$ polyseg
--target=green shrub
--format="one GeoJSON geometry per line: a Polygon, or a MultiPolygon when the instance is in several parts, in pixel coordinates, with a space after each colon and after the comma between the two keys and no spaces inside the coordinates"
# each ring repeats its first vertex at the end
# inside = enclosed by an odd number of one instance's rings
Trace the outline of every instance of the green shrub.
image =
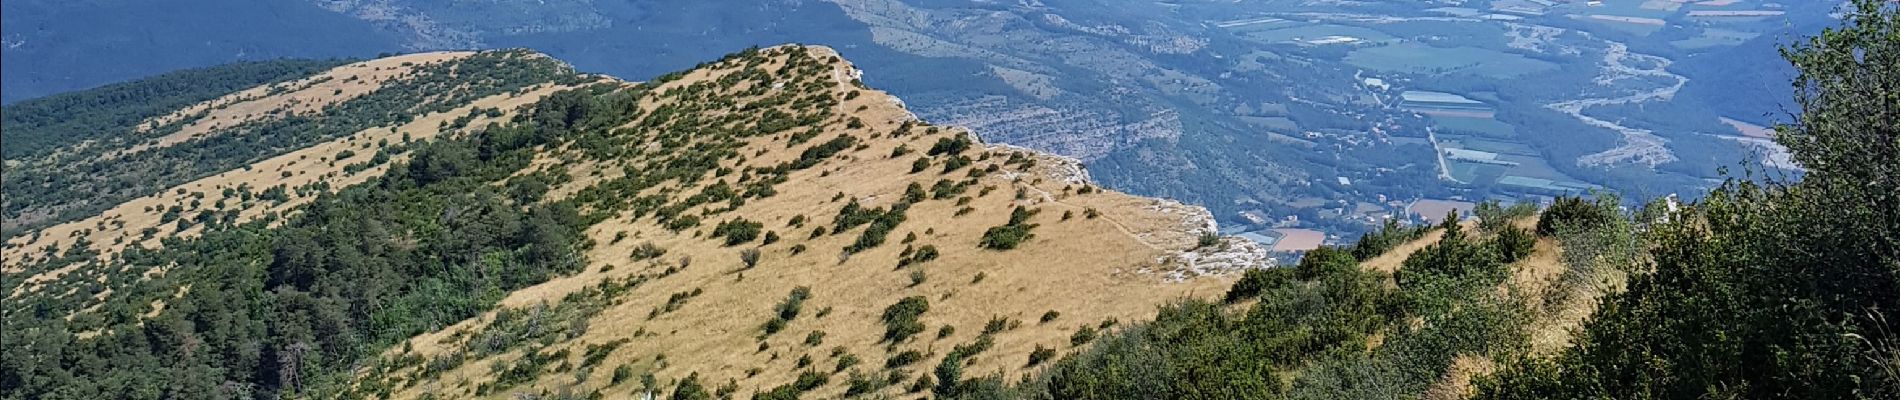
{"type": "Polygon", "coordinates": [[[1261,292],[1281,287],[1294,281],[1296,270],[1287,268],[1256,268],[1245,271],[1241,279],[1236,282],[1225,295],[1224,302],[1233,303],[1258,296],[1261,292]]]}
{"type": "Polygon", "coordinates": [[[958,155],[947,159],[942,170],[942,173],[947,174],[955,171],[973,163],[973,160],[965,156],[958,155]]]}
{"type": "Polygon", "coordinates": [[[1537,207],[1534,203],[1520,202],[1507,207],[1501,206],[1497,201],[1486,201],[1477,205],[1472,212],[1479,220],[1479,230],[1485,232],[1495,232],[1510,225],[1515,220],[1536,215],[1537,207]]]}
{"type": "Polygon", "coordinates": [[[930,156],[945,155],[959,155],[972,147],[973,143],[966,135],[957,134],[952,138],[941,138],[925,153],[930,156]]]}
{"type": "Polygon", "coordinates": [[[1036,211],[1027,209],[1017,205],[1012,211],[1009,222],[1001,226],[989,228],[984,234],[979,244],[980,247],[995,250],[1008,250],[1016,248],[1021,242],[1035,237],[1030,231],[1038,225],[1025,223],[1036,211]]]}
{"type": "Polygon", "coordinates": [[[637,246],[633,246],[633,260],[640,263],[640,260],[652,260],[652,258],[658,258],[667,254],[667,248],[661,248],[653,243],[641,243],[637,246]]]}
{"type": "Polygon", "coordinates": [[[757,238],[763,227],[762,223],[746,220],[742,218],[737,218],[718,224],[712,232],[713,238],[724,237],[726,246],[732,246],[749,242],[757,238]]]}
{"type": "Polygon", "coordinates": [[[918,296],[910,296],[902,299],[898,302],[886,308],[881,318],[887,328],[882,340],[893,343],[899,343],[924,330],[924,326],[918,319],[922,313],[928,311],[929,307],[928,301],[924,297],[918,296]]]}
{"type": "Polygon", "coordinates": [[[857,143],[857,138],[847,135],[842,135],[827,142],[808,148],[802,152],[799,158],[790,164],[790,169],[797,170],[809,168],[836,154],[852,147],[857,143]]]}
{"type": "Polygon", "coordinates": [[[918,173],[928,169],[931,164],[931,159],[928,157],[920,157],[913,162],[910,173],[918,173]]]}
{"type": "Polygon", "coordinates": [[[1506,273],[1501,257],[1492,246],[1488,246],[1471,238],[1455,220],[1447,220],[1440,226],[1444,233],[1439,241],[1423,248],[1407,257],[1394,278],[1402,288],[1412,288],[1429,283],[1435,279],[1454,279],[1477,278],[1487,281],[1501,280],[1506,273]]]}
{"type": "Polygon", "coordinates": [[[1048,360],[1053,359],[1056,355],[1055,349],[1046,347],[1038,343],[1028,356],[1026,367],[1033,367],[1039,365],[1048,360]]]}
{"type": "Polygon", "coordinates": [[[675,388],[670,399],[675,400],[710,400],[714,398],[712,393],[700,384],[698,374],[695,372],[679,382],[675,388]]]}
{"type": "Polygon", "coordinates": [[[623,364],[616,367],[612,372],[609,386],[617,385],[624,382],[624,381],[632,376],[632,369],[630,365],[623,364]]]}
{"type": "Polygon", "coordinates": [[[1211,232],[1204,232],[1199,235],[1197,244],[1199,248],[1207,248],[1216,245],[1220,243],[1220,237],[1217,233],[1211,232]]]}
{"type": "Polygon", "coordinates": [[[775,309],[779,319],[790,320],[795,319],[802,310],[802,305],[811,295],[811,291],[809,287],[803,286],[798,286],[792,290],[786,299],[780,303],[775,309]]]}
{"type": "Polygon", "coordinates": [[[1530,254],[1535,246],[1536,238],[1530,231],[1518,227],[1505,226],[1496,229],[1497,234],[1491,241],[1492,250],[1500,257],[1499,261],[1503,263],[1511,263],[1522,259],[1530,254]]]}
{"type": "Polygon", "coordinates": [[[856,355],[850,354],[845,354],[839,357],[834,368],[834,373],[843,371],[859,364],[861,361],[856,355]]]}
{"type": "Polygon", "coordinates": [[[1095,340],[1098,334],[1096,328],[1085,325],[1076,330],[1076,332],[1070,338],[1072,346],[1081,346],[1095,340]]]}
{"type": "Polygon", "coordinates": [[[922,185],[916,182],[911,182],[906,188],[905,192],[902,198],[904,202],[911,203],[917,203],[926,199],[927,195],[922,185]]]}
{"type": "MultiPolygon", "coordinates": [[[[810,288],[805,286],[798,286],[791,291],[787,298],[776,306],[774,318],[768,321],[763,327],[765,335],[774,334],[784,329],[801,312],[803,303],[811,296],[810,288]]],[[[818,333],[821,338],[823,333],[818,333]]]]}
{"type": "Polygon", "coordinates": [[[916,350],[907,350],[892,356],[886,362],[886,368],[894,369],[899,368],[913,364],[923,360],[925,355],[916,350]]]}
{"type": "Polygon", "coordinates": [[[1615,198],[1605,197],[1593,201],[1578,197],[1558,197],[1542,214],[1536,225],[1536,233],[1540,236],[1553,236],[1561,229],[1586,229],[1606,223],[1618,216],[1615,198]]]}
{"type": "Polygon", "coordinates": [[[1011,322],[1007,317],[999,316],[994,316],[986,322],[981,333],[983,335],[990,335],[1002,332],[1010,327],[1011,322]]]}
{"type": "Polygon", "coordinates": [[[1423,236],[1428,227],[1415,227],[1401,226],[1396,219],[1388,219],[1380,229],[1365,234],[1351,247],[1351,255],[1358,260],[1365,261],[1383,254],[1395,246],[1411,241],[1423,236]]]}

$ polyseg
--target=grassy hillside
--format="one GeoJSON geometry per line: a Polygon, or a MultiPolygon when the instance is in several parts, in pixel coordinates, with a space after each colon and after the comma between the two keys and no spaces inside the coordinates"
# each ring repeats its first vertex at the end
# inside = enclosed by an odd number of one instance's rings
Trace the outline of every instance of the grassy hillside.
{"type": "Polygon", "coordinates": [[[27,230],[99,214],[110,207],[184,183],[373,128],[390,128],[427,114],[447,112],[481,99],[550,84],[571,84],[581,79],[564,64],[520,50],[482,53],[428,53],[336,66],[288,63],[233,67],[165,76],[147,81],[24,103],[6,109],[8,149],[4,181],[6,222],[0,229],[8,239],[27,230]],[[200,85],[206,88],[174,92],[170,87],[200,85]]]}
{"type": "Polygon", "coordinates": [[[31,165],[51,171],[90,165],[118,172],[227,147],[258,156],[211,158],[234,167],[180,183],[148,182],[159,193],[105,205],[103,213],[31,231],[8,242],[6,272],[9,355],[0,373],[10,397],[61,398],[125,392],[134,397],[233,395],[327,395],[418,398],[669,392],[687,382],[766,396],[911,392],[928,388],[927,369],[950,357],[974,373],[1016,376],[1083,345],[1087,334],[1141,318],[1162,302],[1217,293],[1230,272],[1265,263],[1263,251],[1245,242],[1203,236],[1214,227],[1204,210],[1167,201],[1134,197],[1095,187],[1078,162],[1016,148],[983,144],[964,130],[930,125],[911,116],[895,98],[860,85],[857,71],[830,49],[792,46],[750,51],[641,84],[554,73],[534,82],[534,69],[489,78],[486,68],[543,65],[542,56],[517,52],[419,54],[346,65],[315,76],[238,92],[153,118],[125,136],[65,147],[31,165]],[[297,120],[313,128],[274,154],[224,142],[297,120]],[[456,71],[453,79],[426,73],[445,68],[456,71]]]}
{"type": "Polygon", "coordinates": [[[1786,50],[1798,70],[1799,124],[1778,127],[1776,137],[1809,172],[1798,180],[1733,180],[1695,203],[1666,198],[1631,208],[1614,198],[1561,197],[1547,207],[1479,205],[1474,219],[1414,228],[1391,222],[1348,247],[1321,247],[1290,268],[1264,268],[1264,252],[1249,242],[1219,238],[1206,210],[1097,188],[1076,160],[978,141],[966,130],[920,122],[898,100],[861,84],[859,71],[827,47],[756,48],[641,84],[574,74],[542,56],[521,51],[419,54],[347,65],[153,115],[123,134],[64,144],[14,166],[160,190],[119,200],[65,195],[7,200],[74,211],[63,223],[43,222],[6,243],[0,398],[491,398],[1382,399],[1893,398],[1900,393],[1900,328],[1884,313],[1900,306],[1900,191],[1894,157],[1900,82],[1900,10],[1884,1],[1860,0],[1844,26],[1786,50]],[[153,174],[149,168],[201,159],[221,172],[153,174]],[[257,148],[230,141],[282,133],[257,148]]]}
{"type": "Polygon", "coordinates": [[[559,176],[547,193],[572,198],[585,213],[603,219],[588,230],[595,243],[583,272],[515,292],[502,300],[503,310],[418,337],[368,370],[359,390],[402,397],[511,396],[516,393],[666,392],[686,379],[745,393],[903,393],[954,345],[983,347],[983,358],[967,365],[991,373],[1018,375],[1037,348],[1067,349],[1076,329],[1140,317],[1156,304],[1217,286],[1219,281],[1169,273],[1216,268],[1208,258],[1184,259],[1180,253],[1197,247],[1208,216],[1177,204],[1111,193],[1092,186],[1073,161],[975,142],[967,132],[917,122],[889,96],[855,85],[855,72],[827,49],[775,48],[660,79],[648,92],[620,100],[650,111],[613,131],[596,131],[538,155],[531,173],[559,176]],[[522,324],[532,315],[550,315],[563,329],[534,330],[522,324]],[[1004,239],[1017,228],[1028,234],[1004,239]]]}

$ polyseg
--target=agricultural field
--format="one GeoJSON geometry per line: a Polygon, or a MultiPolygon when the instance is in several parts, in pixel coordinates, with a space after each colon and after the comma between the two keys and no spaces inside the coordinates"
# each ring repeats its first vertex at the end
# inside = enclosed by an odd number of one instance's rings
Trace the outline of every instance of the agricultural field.
{"type": "Polygon", "coordinates": [[[1579,20],[1591,22],[1601,26],[1632,34],[1646,36],[1662,29],[1668,24],[1666,20],[1655,18],[1601,14],[1588,14],[1586,15],[1572,15],[1571,17],[1579,20]]]}
{"type": "Polygon", "coordinates": [[[1539,193],[1574,191],[1570,185],[1581,187],[1589,186],[1555,168],[1545,156],[1530,146],[1520,142],[1515,126],[1490,118],[1481,118],[1433,115],[1431,119],[1438,138],[1439,151],[1445,155],[1447,169],[1454,180],[1479,187],[1491,187],[1495,190],[1512,193],[1532,192],[1539,193]]]}
{"type": "Polygon", "coordinates": [[[1448,116],[1432,116],[1432,120],[1435,128],[1442,132],[1466,134],[1495,138],[1510,138],[1515,137],[1516,133],[1514,126],[1489,118],[1479,118],[1448,116]]]}
{"type": "Polygon", "coordinates": [[[1325,233],[1319,231],[1307,229],[1275,229],[1274,232],[1280,235],[1279,240],[1274,243],[1273,250],[1279,252],[1309,251],[1318,248],[1326,239],[1325,233]]]}
{"type": "Polygon", "coordinates": [[[1532,156],[1537,154],[1535,150],[1527,145],[1515,142],[1488,139],[1472,136],[1455,135],[1439,133],[1439,140],[1444,146],[1503,154],[1532,156]]]}
{"type": "Polygon", "coordinates": [[[1252,25],[1235,29],[1236,33],[1246,38],[1265,43],[1326,44],[1333,42],[1345,43],[1345,41],[1327,39],[1346,38],[1357,39],[1352,43],[1385,43],[1398,40],[1393,36],[1377,30],[1356,26],[1325,24],[1319,24],[1272,29],[1263,29],[1277,26],[1275,25],[1252,25]]]}
{"type": "Polygon", "coordinates": [[[1285,117],[1264,117],[1244,116],[1236,118],[1251,125],[1266,128],[1277,131],[1297,131],[1298,125],[1292,120],[1285,117]]]}
{"type": "Polygon", "coordinates": [[[1672,1],[1642,0],[1606,0],[1599,4],[1593,5],[1581,2],[1560,6],[1556,10],[1575,15],[1583,14],[1658,19],[1664,19],[1676,14],[1681,5],[1672,1]]]}
{"type": "Polygon", "coordinates": [[[1669,42],[1677,48],[1688,50],[1739,45],[1760,35],[1759,33],[1717,28],[1706,28],[1698,35],[1692,38],[1673,41],[1669,42]]]}
{"type": "Polygon", "coordinates": [[[1358,67],[1389,72],[1438,75],[1469,74],[1498,79],[1507,79],[1557,69],[1555,64],[1511,53],[1474,47],[1451,47],[1443,48],[1408,42],[1377,47],[1362,48],[1354,51],[1346,57],[1345,62],[1358,67]]]}

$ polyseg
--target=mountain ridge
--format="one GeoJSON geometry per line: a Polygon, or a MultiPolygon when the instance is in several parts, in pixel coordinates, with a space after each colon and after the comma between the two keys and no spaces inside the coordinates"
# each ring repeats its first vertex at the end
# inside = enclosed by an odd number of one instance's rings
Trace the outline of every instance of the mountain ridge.
{"type": "MultiPolygon", "coordinates": [[[[329,297],[328,273],[285,275],[301,269],[355,268],[344,253],[307,260],[300,252],[382,252],[434,245],[418,227],[463,225],[455,215],[494,206],[446,207],[436,223],[401,215],[371,216],[360,222],[329,222],[341,205],[378,192],[404,193],[461,180],[454,142],[474,141],[476,157],[495,157],[473,195],[493,189],[510,208],[574,210],[567,251],[502,257],[554,257],[544,278],[529,276],[473,299],[470,318],[399,324],[422,333],[369,359],[374,368],[328,369],[333,375],[279,368],[249,390],[298,390],[308,384],[404,398],[432,392],[457,397],[619,387],[631,368],[673,384],[694,375],[710,382],[742,382],[760,393],[785,387],[835,394],[867,390],[899,393],[915,382],[896,382],[890,371],[920,378],[953,347],[973,373],[1024,374],[1034,363],[1080,345],[1075,333],[1138,320],[1164,302],[1216,292],[1237,272],[1272,262],[1265,250],[1247,240],[1215,238],[1216,222],[1205,208],[1118,193],[1096,186],[1078,160],[1013,146],[985,144],[966,129],[932,126],[909,112],[898,98],[861,85],[861,72],[828,47],[788,45],[752,50],[640,84],[599,76],[548,75],[481,96],[465,85],[396,109],[436,110],[380,122],[338,137],[311,136],[279,153],[118,203],[95,216],[37,228],[6,243],[8,297],[62,323],[76,341],[98,341],[202,316],[209,296],[248,295],[216,271],[259,271],[276,297],[302,292],[329,297]],[[223,256],[241,264],[212,268],[192,256],[256,232],[267,238],[339,223],[363,225],[365,237],[304,251],[296,238],[261,239],[271,252],[223,256]],[[494,349],[474,339],[547,311],[579,321],[559,341],[494,349]],[[774,319],[774,302],[795,287],[811,316],[774,319]],[[485,380],[467,367],[536,365],[505,381],[485,380]],[[839,366],[827,383],[809,383],[806,356],[839,366]],[[929,309],[893,322],[887,307],[914,301],[929,309]],[[568,363],[589,363],[577,384],[561,377],[568,363]],[[905,332],[894,339],[884,325],[899,322],[905,332]]],[[[500,54],[526,61],[546,56],[518,51],[406,55],[347,64],[303,78],[238,91],[127,127],[130,139],[74,143],[102,167],[264,133],[254,127],[322,120],[388,90],[406,90],[402,79],[436,79],[420,72],[500,54]]],[[[447,268],[493,268],[485,258],[439,253],[447,268]]],[[[386,289],[408,294],[436,273],[423,273],[386,289]]],[[[309,345],[294,341],[268,347],[271,354],[300,354],[309,345]]],[[[396,205],[408,209],[468,195],[396,205]]]]}

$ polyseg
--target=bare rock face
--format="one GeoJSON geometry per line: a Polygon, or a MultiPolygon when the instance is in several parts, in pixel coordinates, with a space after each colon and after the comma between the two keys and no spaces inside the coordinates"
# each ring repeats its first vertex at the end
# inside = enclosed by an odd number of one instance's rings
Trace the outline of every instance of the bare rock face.
{"type": "Polygon", "coordinates": [[[1200,277],[1235,274],[1249,269],[1274,267],[1275,262],[1271,257],[1268,249],[1253,241],[1234,237],[1225,237],[1217,244],[1176,254],[1167,264],[1176,265],[1174,269],[1165,272],[1164,276],[1170,281],[1178,282],[1200,277]]]}

